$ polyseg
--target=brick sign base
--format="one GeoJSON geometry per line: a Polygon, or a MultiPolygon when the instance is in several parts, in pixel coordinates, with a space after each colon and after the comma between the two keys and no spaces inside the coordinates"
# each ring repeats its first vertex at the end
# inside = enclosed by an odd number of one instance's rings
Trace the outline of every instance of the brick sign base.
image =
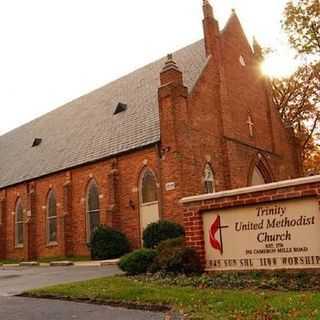
{"type": "Polygon", "coordinates": [[[320,267],[320,217],[319,212],[320,176],[304,178],[222,192],[218,193],[185,198],[181,200],[184,207],[184,222],[186,230],[186,240],[188,245],[196,249],[200,256],[202,264],[206,271],[255,270],[312,269],[320,267]]]}

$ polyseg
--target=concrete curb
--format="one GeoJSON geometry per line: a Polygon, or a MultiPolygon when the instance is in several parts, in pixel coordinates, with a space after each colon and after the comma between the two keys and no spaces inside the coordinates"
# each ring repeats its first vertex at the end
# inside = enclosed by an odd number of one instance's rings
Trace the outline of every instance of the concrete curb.
{"type": "Polygon", "coordinates": [[[74,266],[79,267],[100,267],[100,261],[76,261],[75,263],[74,261],[74,266]]]}
{"type": "Polygon", "coordinates": [[[36,267],[40,266],[40,263],[36,261],[31,261],[29,262],[22,262],[18,265],[20,266],[23,267],[36,267]]]}
{"type": "Polygon", "coordinates": [[[24,262],[12,264],[0,264],[1,269],[2,268],[7,268],[28,267],[64,267],[68,266],[83,267],[101,267],[118,266],[120,259],[112,259],[114,260],[94,261],[74,261],[76,262],[70,261],[54,261],[43,263],[35,261],[28,262],[24,262]]]}
{"type": "Polygon", "coordinates": [[[101,267],[112,266],[117,266],[120,260],[121,259],[112,259],[114,260],[109,260],[101,261],[100,263],[101,267]]]}
{"type": "Polygon", "coordinates": [[[54,261],[50,262],[49,266],[54,267],[59,267],[74,266],[74,262],[70,261],[54,261]]]}

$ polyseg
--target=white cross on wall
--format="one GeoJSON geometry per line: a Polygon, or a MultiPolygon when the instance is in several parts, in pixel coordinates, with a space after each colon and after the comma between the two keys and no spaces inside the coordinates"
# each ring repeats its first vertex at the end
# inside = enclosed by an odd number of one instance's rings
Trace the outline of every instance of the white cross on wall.
{"type": "Polygon", "coordinates": [[[253,137],[254,133],[254,128],[255,126],[252,120],[252,118],[249,114],[247,124],[248,124],[250,136],[253,137]]]}

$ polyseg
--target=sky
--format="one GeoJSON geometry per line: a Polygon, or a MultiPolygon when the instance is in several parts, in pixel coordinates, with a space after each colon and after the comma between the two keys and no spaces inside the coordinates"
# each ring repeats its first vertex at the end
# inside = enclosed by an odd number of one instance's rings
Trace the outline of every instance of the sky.
{"type": "MultiPolygon", "coordinates": [[[[1,110],[0,125],[0,135],[99,87],[167,54],[185,46],[203,37],[202,24],[202,0],[120,0],[0,0],[0,106],[1,110]]],[[[222,29],[231,13],[231,9],[235,8],[250,42],[254,35],[263,47],[271,47],[278,50],[277,54],[270,58],[265,67],[269,72],[285,74],[293,71],[293,54],[288,48],[280,23],[286,0],[211,0],[217,18],[222,29]]]]}

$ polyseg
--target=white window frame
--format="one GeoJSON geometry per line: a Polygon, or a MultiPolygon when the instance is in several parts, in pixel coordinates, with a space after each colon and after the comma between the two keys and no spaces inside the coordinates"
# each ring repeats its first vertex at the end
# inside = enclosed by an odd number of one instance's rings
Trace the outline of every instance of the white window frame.
{"type": "Polygon", "coordinates": [[[86,194],[86,237],[87,243],[89,243],[91,239],[92,234],[91,225],[91,215],[94,214],[98,214],[99,216],[99,221],[101,221],[101,215],[100,217],[101,212],[100,201],[100,196],[98,184],[96,183],[95,179],[92,179],[89,183],[87,187],[86,194]],[[98,197],[98,209],[90,210],[89,209],[89,197],[90,191],[93,186],[96,188],[98,197]]]}
{"type": "Polygon", "coordinates": [[[18,248],[23,248],[24,246],[25,237],[24,233],[25,229],[24,222],[24,212],[21,199],[19,198],[16,203],[15,212],[15,247],[18,248]],[[22,225],[22,242],[18,242],[19,228],[20,225],[22,225]],[[21,220],[18,220],[19,216],[17,211],[21,209],[22,215],[21,220]]]}
{"type": "Polygon", "coordinates": [[[156,176],[153,171],[149,168],[145,168],[142,173],[140,177],[140,184],[139,188],[140,198],[140,205],[143,206],[148,206],[153,205],[159,203],[158,185],[156,176]],[[154,180],[155,185],[155,189],[156,199],[155,201],[148,202],[144,202],[143,195],[144,182],[144,178],[146,174],[151,174],[154,180]]]}
{"type": "Polygon", "coordinates": [[[58,224],[57,205],[56,196],[54,191],[52,190],[50,190],[48,194],[47,201],[47,210],[46,214],[47,226],[46,231],[47,229],[47,244],[50,245],[57,244],[58,242],[58,224]],[[53,220],[55,220],[56,228],[56,238],[55,240],[51,240],[50,237],[50,222],[53,220]],[[54,197],[55,203],[55,215],[53,216],[50,215],[50,201],[51,197],[54,197]]]}

